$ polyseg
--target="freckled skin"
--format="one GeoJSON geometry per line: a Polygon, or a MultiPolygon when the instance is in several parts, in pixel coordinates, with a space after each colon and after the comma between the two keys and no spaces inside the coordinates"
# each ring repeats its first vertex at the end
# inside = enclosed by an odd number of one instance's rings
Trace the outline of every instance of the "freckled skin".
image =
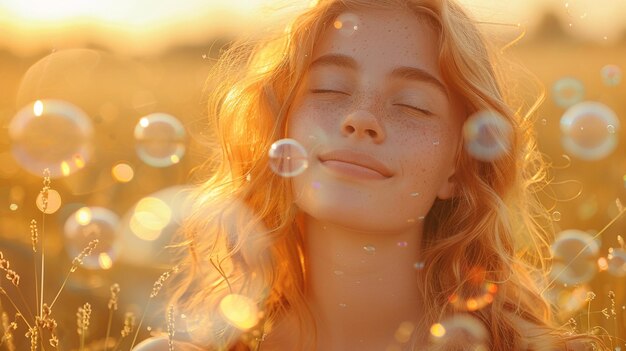
{"type": "Polygon", "coordinates": [[[358,30],[348,36],[333,28],[328,29],[314,49],[313,60],[325,54],[343,54],[354,58],[360,67],[354,71],[334,66],[308,71],[289,112],[288,136],[301,142],[310,153],[310,164],[306,172],[292,180],[298,207],[312,217],[354,230],[369,232],[398,232],[421,226],[420,221],[410,222],[406,220],[426,215],[436,197],[445,198],[451,196],[453,187],[450,177],[454,174],[454,153],[460,137],[461,117],[455,101],[429,84],[393,79],[386,75],[399,66],[422,68],[441,81],[433,29],[410,13],[395,13],[391,16],[374,16],[370,13],[358,12],[358,30]],[[337,178],[325,172],[317,157],[320,153],[339,148],[347,148],[369,154],[385,164],[395,174],[389,179],[354,181],[337,178]],[[434,115],[419,114],[397,104],[408,103],[428,108],[434,115]],[[309,92],[311,88],[340,90],[349,94],[316,94],[309,92]],[[420,197],[410,197],[412,192],[420,192],[420,197]],[[319,189],[314,189],[312,183],[319,182],[319,189]]]}

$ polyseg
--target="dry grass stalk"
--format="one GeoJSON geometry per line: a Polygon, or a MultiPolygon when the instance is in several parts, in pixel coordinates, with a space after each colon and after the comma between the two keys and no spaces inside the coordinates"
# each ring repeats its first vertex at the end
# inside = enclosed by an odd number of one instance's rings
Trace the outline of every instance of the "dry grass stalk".
{"type": "Polygon", "coordinates": [[[118,297],[120,290],[119,284],[115,283],[110,288],[111,296],[109,302],[108,301],[109,316],[106,335],[105,338],[105,351],[109,350],[108,349],[108,341],[110,333],[113,314],[113,310],[114,311],[118,309],[118,297]]]}
{"type": "Polygon", "coordinates": [[[79,350],[83,351],[84,345],[85,337],[88,331],[90,317],[91,315],[91,307],[89,303],[85,303],[81,308],[80,306],[76,314],[77,318],[77,331],[80,338],[80,346],[79,350]]]}
{"type": "Polygon", "coordinates": [[[7,312],[2,312],[2,324],[4,333],[0,341],[0,345],[4,345],[6,341],[6,347],[8,351],[15,351],[15,344],[14,344],[12,331],[17,329],[17,322],[18,314],[15,315],[15,320],[9,323],[9,318],[7,312]]]}
{"type": "Polygon", "coordinates": [[[38,234],[37,223],[35,219],[31,220],[30,229],[32,246],[33,252],[37,252],[36,247],[38,240],[38,234]]]}
{"type": "Polygon", "coordinates": [[[174,333],[175,335],[174,316],[174,308],[173,304],[168,306],[167,317],[168,342],[169,350],[170,351],[174,351],[173,341],[174,333]]]}

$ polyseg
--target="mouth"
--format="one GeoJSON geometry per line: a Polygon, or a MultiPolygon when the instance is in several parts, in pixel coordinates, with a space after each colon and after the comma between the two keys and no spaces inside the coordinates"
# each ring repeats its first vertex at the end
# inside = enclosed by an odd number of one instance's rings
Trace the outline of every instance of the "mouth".
{"type": "Polygon", "coordinates": [[[336,150],[320,155],[319,160],[326,168],[336,173],[353,177],[369,179],[385,179],[390,178],[393,174],[381,161],[367,154],[345,149],[343,150],[336,150]]]}

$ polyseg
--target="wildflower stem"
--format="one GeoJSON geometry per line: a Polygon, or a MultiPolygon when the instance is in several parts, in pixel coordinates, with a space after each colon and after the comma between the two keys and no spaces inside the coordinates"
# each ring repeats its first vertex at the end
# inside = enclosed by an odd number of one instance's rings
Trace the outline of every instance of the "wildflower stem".
{"type": "Polygon", "coordinates": [[[39,311],[39,315],[42,316],[43,314],[44,286],[44,278],[45,246],[44,242],[45,232],[45,211],[46,210],[42,211],[41,236],[41,289],[40,298],[39,311]]]}
{"type": "Polygon", "coordinates": [[[108,322],[106,335],[104,340],[105,346],[105,347],[104,351],[108,351],[108,341],[110,333],[112,323],[113,311],[111,308],[109,311],[109,317],[108,322]]]}
{"type": "Polygon", "coordinates": [[[29,329],[32,328],[26,319],[21,311],[16,305],[11,298],[6,292],[4,289],[0,288],[0,293],[4,294],[7,298],[10,303],[11,303],[15,310],[19,315],[28,327],[29,329]]]}
{"type": "Polygon", "coordinates": [[[146,314],[146,312],[148,309],[148,307],[152,299],[153,298],[149,298],[143,311],[141,319],[136,329],[134,337],[130,347],[130,349],[131,351],[135,343],[140,329],[146,314]]]}
{"type": "Polygon", "coordinates": [[[64,280],[55,297],[50,305],[50,308],[52,308],[57,300],[60,294],[67,282],[71,273],[71,269],[70,272],[68,272],[64,280]]]}

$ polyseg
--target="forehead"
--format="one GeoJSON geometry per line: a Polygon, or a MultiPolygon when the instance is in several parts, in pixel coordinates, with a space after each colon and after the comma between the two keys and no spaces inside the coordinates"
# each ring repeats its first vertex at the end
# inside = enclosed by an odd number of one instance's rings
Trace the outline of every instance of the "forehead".
{"type": "Polygon", "coordinates": [[[359,9],[352,11],[345,11],[336,17],[333,22],[329,24],[316,44],[313,54],[314,59],[325,54],[336,53],[351,56],[364,68],[391,69],[395,66],[401,66],[416,67],[430,71],[434,76],[439,76],[438,67],[438,35],[431,20],[424,15],[418,15],[408,10],[359,9]]]}

